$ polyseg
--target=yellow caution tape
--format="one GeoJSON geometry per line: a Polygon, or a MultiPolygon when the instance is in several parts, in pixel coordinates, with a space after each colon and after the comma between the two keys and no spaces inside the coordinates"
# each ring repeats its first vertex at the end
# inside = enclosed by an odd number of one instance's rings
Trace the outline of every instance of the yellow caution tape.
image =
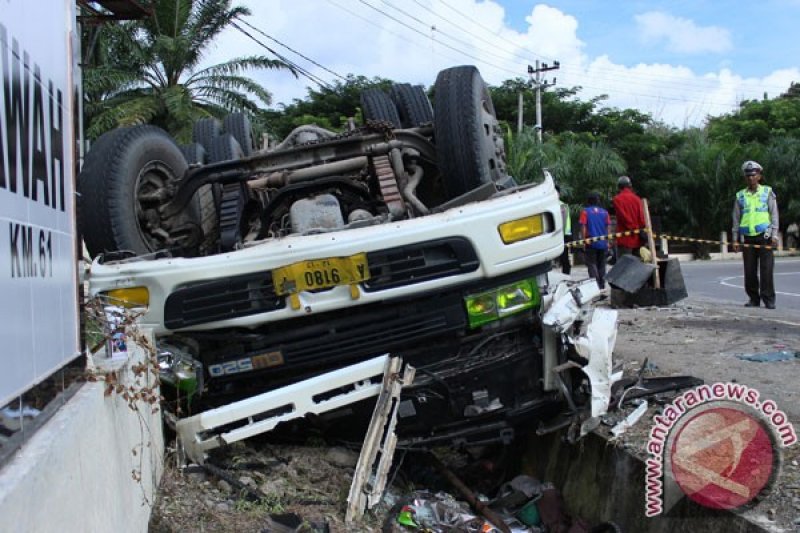
{"type": "MultiPolygon", "coordinates": [[[[625,236],[637,234],[641,232],[651,233],[644,229],[632,230],[599,236],[570,242],[564,245],[569,248],[577,248],[587,244],[604,240],[611,240],[621,236],[625,236]]],[[[733,243],[728,243],[716,240],[701,239],[663,234],[654,234],[654,238],[660,238],[668,240],[684,242],[690,242],[721,245],[726,244],[732,247],[733,243]]],[[[796,248],[784,248],[776,246],[739,243],[740,248],[751,248],[758,249],[762,248],[770,250],[788,251],[794,252],[799,250],[796,248]]]]}

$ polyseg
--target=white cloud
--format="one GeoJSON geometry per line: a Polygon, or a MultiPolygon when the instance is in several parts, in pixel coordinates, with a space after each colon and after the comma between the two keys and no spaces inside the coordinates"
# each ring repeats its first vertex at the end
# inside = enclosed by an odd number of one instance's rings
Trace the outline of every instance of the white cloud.
{"type": "Polygon", "coordinates": [[[714,53],[722,53],[732,49],[731,33],[726,29],[714,26],[700,27],[691,20],[673,16],[667,13],[654,11],[634,16],[637,25],[640,38],[645,44],[654,44],[666,41],[667,49],[673,52],[689,54],[714,53]]]}
{"type": "MultiPolygon", "coordinates": [[[[420,0],[414,4],[393,0],[390,4],[415,15],[429,25],[417,24],[386,4],[375,0],[365,0],[421,32],[417,33],[354,0],[274,0],[268,3],[254,0],[239,0],[251,7],[253,14],[247,21],[337,73],[387,77],[399,81],[432,86],[440,69],[459,64],[476,64],[489,84],[498,84],[507,79],[526,76],[527,65],[538,59],[549,62],[560,60],[561,69],[547,73],[547,80],[556,75],[560,87],[583,86],[578,96],[582,101],[601,94],[609,94],[607,105],[620,108],[635,108],[652,114],[655,118],[677,126],[701,124],[706,116],[731,112],[742,99],[761,98],[766,90],[772,97],[785,90],[792,80],[800,80],[800,68],[776,71],[761,78],[745,78],[721,66],[718,71],[698,73],[680,65],[644,63],[631,66],[618,64],[601,50],[589,52],[579,36],[579,19],[547,5],[537,4],[525,19],[529,27],[522,33],[504,25],[504,8],[492,0],[420,0]]],[[[251,76],[273,92],[275,102],[291,103],[293,98],[303,98],[310,82],[305,78],[296,79],[285,71],[254,72],[251,76]]],[[[268,53],[242,34],[228,29],[205,59],[208,64],[243,55],[268,53]]],[[[703,46],[708,52],[715,29],[698,27],[691,22],[673,18],[670,36],[686,46],[691,37],[695,50],[703,46]]],[[[336,76],[309,64],[263,36],[258,36],[264,43],[301,64],[325,80],[334,81],[336,76]]],[[[730,40],[726,33],[719,33],[717,46],[730,47],[730,40]]]]}

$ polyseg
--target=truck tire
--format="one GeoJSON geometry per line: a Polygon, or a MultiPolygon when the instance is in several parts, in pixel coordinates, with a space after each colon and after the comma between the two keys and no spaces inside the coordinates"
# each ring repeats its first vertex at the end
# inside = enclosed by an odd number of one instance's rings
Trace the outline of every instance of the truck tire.
{"type": "MultiPolygon", "coordinates": [[[[215,249],[218,236],[218,222],[217,205],[221,189],[220,185],[212,184],[201,186],[191,204],[192,212],[195,218],[200,221],[200,225],[203,232],[203,239],[199,251],[201,255],[205,255],[215,249]]],[[[201,144],[195,142],[190,144],[180,146],[181,151],[189,165],[203,165],[207,163],[207,153],[201,144]]]]}
{"type": "Polygon", "coordinates": [[[187,145],[180,145],[180,149],[184,156],[188,165],[205,165],[207,157],[205,149],[203,145],[197,142],[194,142],[187,145]]]}
{"type": "Polygon", "coordinates": [[[390,122],[394,128],[401,128],[401,123],[397,108],[391,98],[382,90],[378,88],[370,88],[361,92],[360,99],[364,120],[372,120],[390,122]]]}
{"type": "Polygon", "coordinates": [[[244,158],[244,152],[238,141],[229,133],[223,133],[211,141],[208,152],[208,163],[216,163],[244,158]]]}
{"type": "MultiPolygon", "coordinates": [[[[218,216],[219,226],[219,245],[222,251],[229,251],[234,249],[242,242],[245,232],[245,209],[249,198],[246,183],[229,183],[221,186],[218,216]]],[[[223,133],[211,142],[209,157],[209,163],[215,163],[239,159],[245,156],[237,140],[229,133],[223,133]]]]}
{"type": "Polygon", "coordinates": [[[244,113],[231,113],[223,119],[223,131],[233,136],[240,145],[242,152],[245,157],[249,157],[253,151],[253,141],[252,126],[249,118],[244,113]]]}
{"type": "Polygon", "coordinates": [[[212,141],[222,133],[222,125],[218,119],[210,117],[201,119],[195,122],[193,126],[192,137],[192,141],[201,145],[208,154],[212,141]]]}
{"type": "Polygon", "coordinates": [[[424,90],[421,86],[413,86],[407,83],[393,84],[390,95],[397,108],[402,127],[407,128],[418,127],[427,123],[432,123],[434,119],[433,110],[430,102],[424,90]]]}
{"type": "Polygon", "coordinates": [[[481,185],[506,178],[506,159],[502,136],[487,86],[474,66],[458,66],[440,72],[435,83],[435,119],[434,128],[437,156],[445,190],[450,198],[459,196],[481,185]]]}
{"type": "MultiPolygon", "coordinates": [[[[149,253],[170,247],[158,233],[156,209],[165,201],[154,194],[182,177],[187,168],[186,160],[177,145],[167,133],[155,126],[143,125],[117,129],[102,135],[86,155],[83,168],[78,178],[79,208],[79,223],[88,251],[93,257],[105,252],[130,251],[137,255],[149,253]]],[[[188,212],[182,216],[190,217],[188,212]]]]}

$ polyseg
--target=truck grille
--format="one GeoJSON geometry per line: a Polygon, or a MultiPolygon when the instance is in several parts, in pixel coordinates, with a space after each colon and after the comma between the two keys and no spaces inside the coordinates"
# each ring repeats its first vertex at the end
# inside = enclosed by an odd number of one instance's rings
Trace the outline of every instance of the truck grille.
{"type": "MultiPolygon", "coordinates": [[[[171,293],[165,302],[164,317],[165,326],[171,330],[217,321],[236,318],[285,308],[285,299],[275,294],[270,270],[232,277],[189,283],[171,293]]],[[[365,291],[372,292],[426,281],[476,270],[479,266],[478,258],[471,244],[464,238],[449,238],[371,252],[367,254],[371,278],[363,284],[365,291]]]]}
{"type": "Polygon", "coordinates": [[[269,270],[221,279],[190,283],[174,291],[166,300],[164,312],[165,326],[170,329],[176,329],[204,323],[240,317],[279,309],[285,307],[285,300],[275,294],[269,270]]]}
{"type": "Polygon", "coordinates": [[[448,238],[387,249],[367,254],[371,278],[363,284],[367,292],[377,291],[474,271],[479,267],[479,260],[470,242],[463,238],[448,238]]]}
{"type": "Polygon", "coordinates": [[[347,359],[355,357],[362,357],[366,354],[379,354],[447,332],[462,331],[465,326],[465,321],[462,301],[458,298],[431,298],[439,304],[435,306],[429,304],[404,306],[400,308],[382,312],[378,309],[371,309],[371,313],[360,313],[341,322],[334,321],[334,327],[325,327],[304,338],[283,344],[284,354],[288,365],[298,365],[302,366],[347,359]]]}

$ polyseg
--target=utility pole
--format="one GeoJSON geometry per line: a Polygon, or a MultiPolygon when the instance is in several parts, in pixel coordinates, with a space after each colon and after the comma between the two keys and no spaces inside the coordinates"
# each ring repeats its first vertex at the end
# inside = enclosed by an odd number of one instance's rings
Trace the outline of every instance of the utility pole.
{"type": "Polygon", "coordinates": [[[554,61],[554,65],[550,66],[546,63],[540,64],[540,60],[535,60],[536,67],[528,66],[528,72],[531,84],[536,88],[536,123],[535,127],[537,134],[537,138],[540,144],[542,141],[542,133],[543,127],[541,109],[541,90],[556,84],[555,76],[550,83],[544,80],[542,74],[547,71],[559,69],[560,65],[559,61],[554,61]],[[533,77],[535,73],[535,78],[533,77]]]}

